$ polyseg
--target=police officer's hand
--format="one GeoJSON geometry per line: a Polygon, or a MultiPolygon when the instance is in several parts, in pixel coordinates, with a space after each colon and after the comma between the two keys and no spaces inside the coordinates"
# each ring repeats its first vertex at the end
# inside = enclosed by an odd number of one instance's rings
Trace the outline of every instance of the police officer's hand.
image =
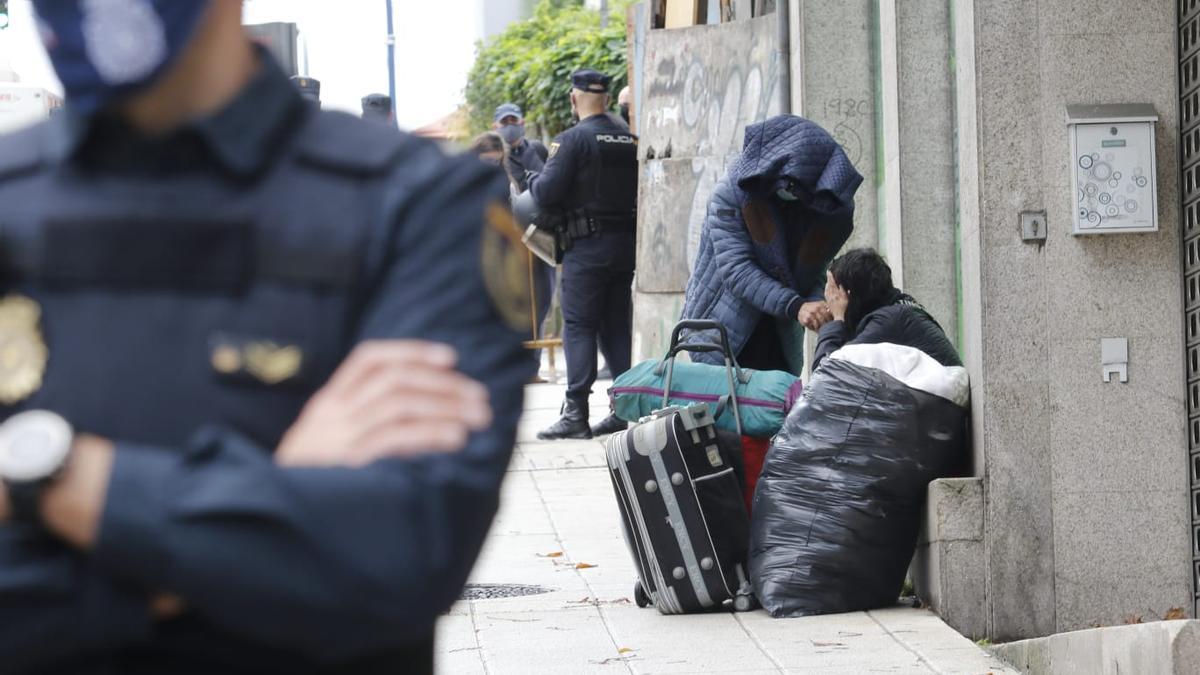
{"type": "Polygon", "coordinates": [[[817,331],[824,325],[833,319],[833,317],[825,302],[816,301],[802,304],[798,314],[797,319],[804,327],[810,330],[817,331]]]}
{"type": "Polygon", "coordinates": [[[276,453],[277,463],[294,466],[363,465],[385,457],[405,457],[438,452],[453,452],[463,449],[471,432],[485,429],[493,420],[487,388],[455,370],[457,355],[451,347],[412,339],[363,342],[344,361],[325,386],[314,395],[284,437],[276,453]]]}

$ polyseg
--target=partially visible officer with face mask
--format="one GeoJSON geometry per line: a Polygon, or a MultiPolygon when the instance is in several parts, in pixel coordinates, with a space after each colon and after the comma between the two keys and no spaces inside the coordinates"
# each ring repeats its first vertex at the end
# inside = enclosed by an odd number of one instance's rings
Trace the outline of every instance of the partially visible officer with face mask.
{"type": "Polygon", "coordinates": [[[393,105],[391,97],[384,94],[374,93],[366,96],[361,99],[362,112],[361,118],[388,125],[394,126],[393,105]]]}
{"type": "Polygon", "coordinates": [[[120,675],[204,673],[431,673],[434,623],[458,597],[494,515],[533,361],[521,348],[530,310],[523,247],[507,207],[507,185],[499,171],[468,156],[449,160],[432,143],[307,104],[264,49],[254,47],[242,29],[242,0],[34,0],[49,53],[67,93],[67,111],[42,125],[0,139],[0,202],[6,204],[0,240],[5,266],[0,298],[0,526],[0,672],[120,675]]]}
{"type": "Polygon", "coordinates": [[[509,172],[516,184],[518,194],[528,189],[530,176],[541,171],[548,157],[548,150],[544,144],[539,141],[525,138],[525,122],[521,108],[513,103],[506,103],[497,107],[494,113],[493,129],[503,138],[508,147],[507,159],[509,172]]]}

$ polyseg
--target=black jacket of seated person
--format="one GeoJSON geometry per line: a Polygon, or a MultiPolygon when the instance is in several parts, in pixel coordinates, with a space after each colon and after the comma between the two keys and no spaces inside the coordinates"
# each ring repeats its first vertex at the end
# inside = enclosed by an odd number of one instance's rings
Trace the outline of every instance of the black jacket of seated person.
{"type": "Polygon", "coordinates": [[[820,329],[814,362],[814,369],[820,366],[824,359],[845,345],[890,343],[916,348],[932,357],[944,366],[961,366],[962,362],[957,351],[935,319],[913,298],[891,286],[891,269],[878,253],[870,249],[854,249],[834,261],[830,268],[835,280],[849,292],[850,301],[844,321],[831,321],[820,329]]]}

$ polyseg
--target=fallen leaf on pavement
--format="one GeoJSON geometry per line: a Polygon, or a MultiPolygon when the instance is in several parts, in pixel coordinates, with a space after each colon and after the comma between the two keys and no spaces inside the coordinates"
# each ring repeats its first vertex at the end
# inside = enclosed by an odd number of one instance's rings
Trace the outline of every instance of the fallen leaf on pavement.
{"type": "Polygon", "coordinates": [[[1173,620],[1182,620],[1187,618],[1187,615],[1184,609],[1179,607],[1173,607],[1164,615],[1164,620],[1170,621],[1173,620]]]}
{"type": "Polygon", "coordinates": [[[580,562],[575,565],[575,569],[588,569],[597,567],[597,565],[584,562],[580,562]]]}
{"type": "Polygon", "coordinates": [[[563,551],[556,551],[551,553],[543,554],[537,554],[538,557],[549,558],[558,558],[563,556],[563,551]]]}
{"type": "Polygon", "coordinates": [[[635,651],[636,650],[629,648],[625,647],[621,647],[618,651],[619,654],[623,654],[635,651]]]}

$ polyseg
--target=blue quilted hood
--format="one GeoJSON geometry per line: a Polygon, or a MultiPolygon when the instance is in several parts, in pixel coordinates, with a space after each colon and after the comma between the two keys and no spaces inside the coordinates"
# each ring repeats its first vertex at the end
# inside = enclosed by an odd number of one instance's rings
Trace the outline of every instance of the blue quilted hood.
{"type": "Polygon", "coordinates": [[[854,195],[863,180],[839,144],[822,127],[807,119],[793,115],[780,115],[746,127],[743,153],[730,169],[730,176],[744,193],[743,202],[752,194],[761,194],[773,191],[782,180],[790,178],[804,194],[801,199],[810,209],[831,214],[852,204],[854,195]]]}

